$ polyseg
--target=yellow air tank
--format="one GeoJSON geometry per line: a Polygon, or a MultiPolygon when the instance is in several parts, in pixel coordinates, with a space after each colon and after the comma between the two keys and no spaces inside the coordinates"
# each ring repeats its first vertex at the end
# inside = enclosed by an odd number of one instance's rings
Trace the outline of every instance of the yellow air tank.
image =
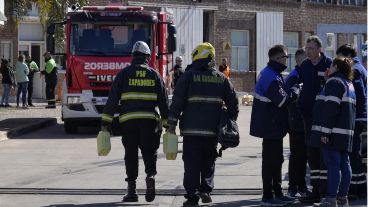
{"type": "Polygon", "coordinates": [[[175,160],[177,155],[178,147],[178,136],[174,134],[169,133],[165,133],[163,136],[163,150],[166,156],[166,159],[169,160],[175,160]]]}

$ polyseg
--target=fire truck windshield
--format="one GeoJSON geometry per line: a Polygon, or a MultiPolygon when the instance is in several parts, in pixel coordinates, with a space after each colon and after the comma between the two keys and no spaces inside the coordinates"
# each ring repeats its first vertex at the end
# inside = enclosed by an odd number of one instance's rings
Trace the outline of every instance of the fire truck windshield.
{"type": "Polygon", "coordinates": [[[151,32],[151,25],[146,23],[76,23],[71,24],[70,47],[70,51],[72,55],[89,56],[115,56],[130,55],[132,50],[133,44],[138,41],[145,41],[152,49],[151,32]]]}

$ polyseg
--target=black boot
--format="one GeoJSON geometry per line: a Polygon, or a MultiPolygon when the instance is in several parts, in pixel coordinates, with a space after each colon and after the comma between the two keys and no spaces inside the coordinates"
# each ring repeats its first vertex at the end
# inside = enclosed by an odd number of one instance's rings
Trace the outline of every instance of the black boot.
{"type": "Polygon", "coordinates": [[[127,188],[128,193],[124,196],[122,201],[125,202],[138,202],[138,196],[136,192],[136,182],[134,181],[128,181],[128,190],[127,188]]]}
{"type": "Polygon", "coordinates": [[[152,202],[155,198],[156,193],[155,188],[155,180],[153,176],[149,177],[147,177],[146,180],[146,191],[145,198],[147,202],[152,202]]]}

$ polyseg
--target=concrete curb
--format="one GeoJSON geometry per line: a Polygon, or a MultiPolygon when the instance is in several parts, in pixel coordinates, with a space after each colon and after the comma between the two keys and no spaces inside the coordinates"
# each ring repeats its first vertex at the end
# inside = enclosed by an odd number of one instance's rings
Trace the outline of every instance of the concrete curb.
{"type": "Polygon", "coordinates": [[[43,118],[41,119],[28,124],[23,125],[13,129],[11,129],[8,131],[0,131],[0,140],[1,142],[3,137],[4,137],[6,138],[2,140],[10,139],[30,132],[32,132],[38,129],[44,128],[57,123],[57,119],[55,118],[43,118]]]}

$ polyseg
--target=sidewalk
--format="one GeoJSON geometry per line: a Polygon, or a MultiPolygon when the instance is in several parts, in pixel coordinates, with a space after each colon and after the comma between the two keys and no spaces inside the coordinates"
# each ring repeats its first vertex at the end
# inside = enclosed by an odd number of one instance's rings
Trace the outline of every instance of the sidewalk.
{"type": "Polygon", "coordinates": [[[0,141],[5,140],[9,138],[19,136],[26,133],[31,132],[38,129],[43,128],[56,123],[57,117],[61,117],[60,106],[59,104],[56,109],[45,109],[46,103],[38,102],[34,103],[35,107],[29,107],[28,109],[16,108],[14,103],[10,103],[12,107],[3,108],[2,106],[0,109],[0,141]]]}

